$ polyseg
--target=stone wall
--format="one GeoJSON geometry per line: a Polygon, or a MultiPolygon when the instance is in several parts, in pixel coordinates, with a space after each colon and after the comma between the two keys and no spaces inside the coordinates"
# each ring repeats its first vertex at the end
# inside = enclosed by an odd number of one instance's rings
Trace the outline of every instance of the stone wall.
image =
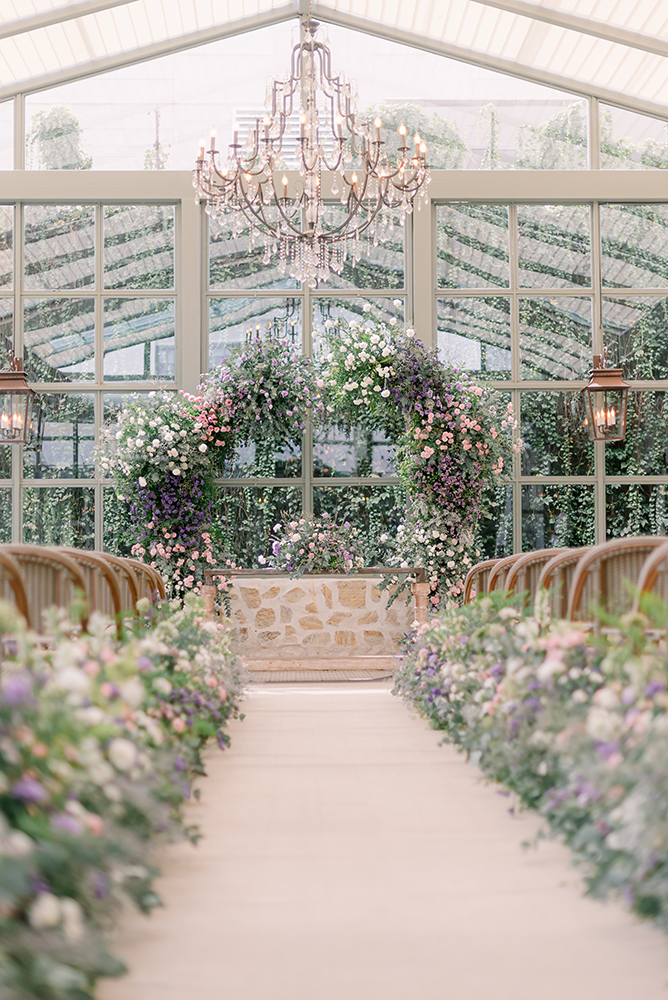
{"type": "Polygon", "coordinates": [[[379,578],[323,575],[308,576],[299,579],[245,576],[234,579],[230,586],[231,614],[234,650],[238,653],[254,659],[388,655],[396,654],[399,642],[416,618],[413,596],[407,606],[404,593],[388,608],[389,593],[378,589],[379,578]]]}

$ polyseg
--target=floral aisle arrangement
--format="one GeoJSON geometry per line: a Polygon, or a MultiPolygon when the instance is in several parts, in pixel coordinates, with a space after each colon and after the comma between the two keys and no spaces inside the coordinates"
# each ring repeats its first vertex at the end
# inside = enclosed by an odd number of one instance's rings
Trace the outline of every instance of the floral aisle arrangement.
{"type": "Polygon", "coordinates": [[[272,543],[272,554],[268,559],[261,555],[257,558],[260,565],[288,572],[291,577],[300,577],[306,572],[332,571],[349,574],[354,568],[364,566],[364,560],[360,532],[347,521],[338,526],[328,514],[324,513],[320,518],[295,520],[283,525],[279,523],[274,526],[275,537],[272,543]]]}
{"type": "MultiPolygon", "coordinates": [[[[326,409],[335,419],[349,426],[369,422],[399,440],[399,469],[409,497],[408,517],[397,537],[396,560],[405,564],[425,565],[433,590],[448,598],[457,599],[463,592],[463,577],[479,556],[473,541],[483,509],[483,489],[502,477],[510,452],[509,432],[517,427],[511,403],[504,409],[463,373],[445,365],[416,339],[413,329],[402,330],[370,318],[362,324],[355,321],[326,322],[328,351],[324,358],[318,384],[325,395],[326,409]]],[[[432,603],[437,606],[440,598],[434,593],[432,603]]]]}
{"type": "Polygon", "coordinates": [[[668,650],[665,639],[654,639],[646,632],[650,621],[642,614],[624,616],[613,633],[597,637],[585,634],[570,623],[548,620],[540,601],[532,617],[520,612],[501,595],[492,594],[460,609],[451,609],[419,630],[397,680],[395,692],[406,698],[492,779],[505,785],[526,806],[540,811],[554,836],[561,836],[584,866],[588,891],[597,896],[620,895],[638,915],[652,918],[668,932],[668,650]]]}
{"type": "Polygon", "coordinates": [[[108,620],[93,614],[88,635],[75,634],[65,617],[52,623],[52,648],[38,646],[9,606],[0,604],[0,632],[4,647],[0,687],[0,993],[5,1000],[80,1000],[92,997],[97,977],[122,973],[123,965],[108,951],[106,936],[124,904],[130,902],[146,913],[160,902],[152,885],[157,872],[150,858],[154,842],[184,836],[197,839],[197,830],[184,825],[181,806],[191,796],[194,778],[204,773],[200,753],[209,737],[227,746],[226,722],[237,713],[241,684],[240,668],[229,650],[229,631],[203,618],[199,599],[189,595],[184,606],[160,612],[150,628],[138,625],[136,633],[119,644],[108,620]]]}
{"type": "Polygon", "coordinates": [[[206,567],[223,560],[234,567],[234,559],[224,551],[215,523],[216,479],[240,445],[256,444],[256,474],[268,475],[277,445],[300,442],[307,414],[318,398],[309,360],[295,356],[287,341],[256,339],[233,352],[229,359],[202,381],[196,396],[183,393],[150,393],[148,399],[134,399],[120,413],[116,422],[107,428],[98,458],[104,473],[115,478],[118,498],[127,504],[131,554],[153,565],[166,579],[174,596],[200,589],[206,567]]]}

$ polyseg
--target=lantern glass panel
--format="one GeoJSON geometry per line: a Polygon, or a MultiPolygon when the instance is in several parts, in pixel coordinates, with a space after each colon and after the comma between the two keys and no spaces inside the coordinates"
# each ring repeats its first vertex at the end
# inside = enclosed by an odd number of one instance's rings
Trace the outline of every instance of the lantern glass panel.
{"type": "Polygon", "coordinates": [[[0,394],[0,442],[17,444],[26,442],[26,434],[30,426],[33,392],[29,391],[9,391],[0,394]]]}
{"type": "Polygon", "coordinates": [[[614,389],[598,390],[586,388],[587,411],[585,425],[591,439],[597,441],[611,441],[622,440],[625,435],[627,399],[627,389],[614,389]]]}

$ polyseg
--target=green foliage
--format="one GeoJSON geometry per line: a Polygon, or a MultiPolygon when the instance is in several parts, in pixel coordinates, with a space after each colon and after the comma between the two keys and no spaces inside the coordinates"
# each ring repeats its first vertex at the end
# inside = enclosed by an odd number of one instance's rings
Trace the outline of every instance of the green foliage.
{"type": "Polygon", "coordinates": [[[407,128],[406,143],[409,149],[413,149],[413,137],[417,132],[428,147],[427,159],[431,169],[460,169],[466,166],[466,162],[470,152],[467,142],[456,123],[448,121],[437,115],[429,117],[417,106],[409,103],[398,105],[379,105],[368,109],[364,115],[364,119],[373,120],[377,115],[382,119],[381,138],[385,143],[392,163],[394,151],[399,148],[401,141],[397,131],[401,123],[407,128]]]}
{"type": "Polygon", "coordinates": [[[47,170],[87,170],[92,168],[92,158],[83,152],[82,141],[82,129],[78,118],[67,108],[61,105],[53,105],[48,109],[36,112],[32,117],[26,136],[26,144],[29,157],[33,168],[47,170]]]}

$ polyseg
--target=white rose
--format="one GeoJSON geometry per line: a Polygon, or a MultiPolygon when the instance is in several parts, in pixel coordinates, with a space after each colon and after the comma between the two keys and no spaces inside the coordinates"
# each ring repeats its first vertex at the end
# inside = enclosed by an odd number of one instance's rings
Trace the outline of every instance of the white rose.
{"type": "Polygon", "coordinates": [[[266,558],[262,555],[261,555],[257,557],[257,560],[260,565],[265,565],[266,562],[266,558]]]}
{"type": "Polygon", "coordinates": [[[411,339],[415,337],[415,333],[414,329],[410,328],[406,330],[406,336],[411,339]]]}
{"type": "Polygon", "coordinates": [[[199,451],[203,453],[207,451],[207,445],[204,443],[203,443],[199,445],[199,451]]]}
{"type": "Polygon", "coordinates": [[[137,750],[134,744],[129,740],[122,738],[116,738],[111,741],[107,750],[109,759],[113,765],[117,770],[126,772],[131,770],[135,765],[137,761],[137,750]]]}
{"type": "Polygon", "coordinates": [[[165,695],[169,695],[172,690],[172,684],[165,678],[160,678],[154,679],[153,685],[156,690],[165,695]]]}
{"type": "Polygon", "coordinates": [[[53,685],[58,688],[68,691],[72,693],[84,696],[88,694],[90,689],[90,677],[73,665],[62,669],[58,670],[53,679],[53,685]]]}
{"type": "Polygon", "coordinates": [[[93,726],[101,724],[105,718],[105,714],[103,710],[95,706],[91,706],[87,708],[81,708],[76,711],[76,716],[87,725],[93,726]]]}
{"type": "Polygon", "coordinates": [[[81,940],[85,935],[85,928],[83,920],[83,912],[79,904],[76,900],[69,898],[63,898],[60,902],[60,907],[63,919],[63,931],[65,939],[69,942],[74,943],[81,940]]]}
{"type": "Polygon", "coordinates": [[[593,739],[603,742],[609,742],[613,740],[618,736],[620,728],[620,718],[605,709],[594,706],[589,711],[587,716],[586,727],[587,732],[593,739]]]}
{"type": "Polygon", "coordinates": [[[143,477],[139,477],[138,483],[139,482],[139,487],[146,487],[147,483],[146,479],[143,477]]]}
{"type": "Polygon", "coordinates": [[[172,470],[172,474],[176,476],[179,476],[181,470],[178,468],[173,468],[172,470]]]}
{"type": "Polygon", "coordinates": [[[369,303],[365,303],[363,306],[363,312],[368,312],[371,310],[371,306],[369,303]]]}
{"type": "Polygon", "coordinates": [[[594,704],[606,710],[615,710],[620,704],[619,699],[615,692],[606,687],[599,690],[594,694],[593,699],[594,704]]]}
{"type": "Polygon", "coordinates": [[[143,684],[139,678],[135,677],[119,685],[120,694],[124,701],[135,708],[141,704],[146,696],[146,692],[143,684]]]}
{"type": "Polygon", "coordinates": [[[32,928],[36,930],[42,930],[54,927],[60,922],[61,916],[61,907],[58,898],[52,893],[46,892],[39,894],[29,910],[28,917],[29,922],[32,928]]]}

